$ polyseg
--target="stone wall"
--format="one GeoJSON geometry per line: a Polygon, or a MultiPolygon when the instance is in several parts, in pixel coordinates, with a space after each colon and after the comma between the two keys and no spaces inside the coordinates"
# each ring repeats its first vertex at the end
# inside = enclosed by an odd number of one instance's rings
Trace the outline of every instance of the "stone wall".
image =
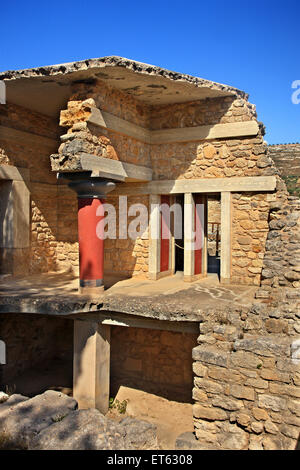
{"type": "Polygon", "coordinates": [[[137,328],[111,327],[111,393],[114,397],[120,386],[125,386],[135,388],[173,400],[178,401],[191,402],[193,377],[192,366],[192,349],[196,344],[197,334],[172,332],[168,331],[137,328]]]}
{"type": "MultiPolygon", "coordinates": [[[[256,138],[220,139],[209,141],[150,145],[120,134],[102,129],[87,122],[93,109],[97,107],[145,128],[156,129],[238,122],[256,120],[255,107],[243,99],[236,99],[232,97],[208,99],[189,103],[159,106],[151,106],[143,105],[129,95],[111,88],[96,80],[92,85],[74,84],[74,91],[67,108],[61,112],[60,125],[67,128],[67,132],[61,138],[62,142],[57,155],[52,157],[56,169],[67,170],[68,166],[74,164],[78,152],[84,152],[98,156],[152,167],[154,180],[169,179],[182,179],[272,175],[277,173],[268,155],[261,130],[256,138]]],[[[234,250],[232,268],[233,282],[259,285],[267,226],[268,206],[263,195],[246,195],[251,202],[246,205],[242,195],[234,195],[233,224],[233,240],[234,250]]],[[[147,272],[149,244],[146,233],[143,241],[139,240],[135,245],[131,240],[105,240],[105,271],[115,271],[127,274],[143,274],[147,272]]],[[[68,254],[60,252],[58,256],[63,263],[68,254]]],[[[137,202],[149,202],[144,196],[138,196],[137,202]]],[[[118,210],[117,199],[109,196],[108,201],[114,201],[118,210]]],[[[75,254],[71,252],[72,264],[76,263],[75,254]]]]}
{"type": "MultiPolygon", "coordinates": [[[[90,84],[75,83],[66,110],[61,111],[60,120],[61,129],[52,119],[10,104],[1,108],[0,124],[23,133],[21,137],[0,139],[0,162],[30,169],[30,187],[32,199],[31,220],[31,249],[26,252],[20,265],[23,273],[27,262],[29,271],[33,273],[72,268],[73,272],[78,273],[77,212],[77,197],[64,185],[58,185],[55,178],[55,172],[50,169],[49,155],[58,149],[58,169],[62,169],[81,152],[153,168],[153,179],[190,179],[197,178],[272,175],[276,172],[268,155],[261,130],[256,138],[240,138],[168,144],[150,145],[116,132],[108,131],[87,122],[93,108],[97,107],[129,122],[150,129],[178,128],[256,120],[256,108],[244,99],[232,97],[214,98],[192,102],[168,105],[149,106],[135,99],[130,95],[108,86],[97,80],[90,84]],[[62,128],[68,129],[61,137],[61,145],[57,145],[58,134],[63,134],[62,128]]],[[[234,282],[258,285],[260,281],[261,263],[266,233],[267,203],[264,195],[237,195],[233,195],[233,241],[232,278],[234,282]]],[[[148,237],[146,234],[135,242],[131,240],[105,240],[105,269],[127,275],[146,275],[148,269],[149,245],[148,237]]],[[[138,196],[134,202],[144,202],[148,208],[148,197],[138,196]]],[[[110,194],[108,201],[117,201],[110,194]]]]}
{"type": "Polygon", "coordinates": [[[266,249],[263,262],[262,281],[262,285],[274,287],[284,286],[300,288],[300,199],[294,196],[290,196],[284,191],[285,185],[279,179],[278,186],[281,185],[283,190],[278,191],[276,200],[270,203],[270,213],[269,230],[267,238],[266,249]]]}
{"type": "Polygon", "coordinates": [[[266,241],[268,230],[269,204],[267,194],[240,193],[232,193],[232,206],[233,211],[232,218],[232,266],[231,279],[233,283],[240,284],[245,284],[260,285],[261,274],[266,241]]]}
{"type": "Polygon", "coordinates": [[[193,369],[195,374],[193,396],[195,401],[194,410],[195,434],[203,448],[230,449],[295,449],[299,435],[300,418],[299,363],[299,303],[300,293],[288,290],[278,292],[278,299],[273,299],[271,306],[263,303],[255,303],[250,311],[238,311],[220,315],[213,315],[200,325],[199,345],[193,351],[193,369]]]}
{"type": "MultiPolygon", "coordinates": [[[[0,315],[0,322],[1,340],[5,342],[6,346],[6,365],[0,365],[0,389],[5,390],[6,385],[13,386],[24,372],[32,373],[35,368],[39,367],[46,371],[52,360],[68,361],[72,366],[73,346],[73,321],[57,318],[26,314],[15,314],[9,313],[0,315]]],[[[58,385],[54,383],[51,385],[58,385]]]]}
{"type": "Polygon", "coordinates": [[[52,244],[57,238],[57,190],[55,174],[50,171],[49,155],[57,148],[58,137],[60,133],[56,120],[9,103],[0,107],[0,164],[9,165],[30,170],[30,179],[28,184],[31,195],[31,214],[30,218],[31,232],[31,242],[30,249],[18,250],[8,255],[12,258],[17,254],[19,259],[14,262],[14,274],[46,272],[56,268],[56,256],[52,244]]]}
{"type": "Polygon", "coordinates": [[[277,168],[279,169],[282,176],[296,175],[300,176],[300,143],[293,144],[285,144],[269,145],[268,148],[269,155],[273,160],[277,168]]]}
{"type": "Polygon", "coordinates": [[[270,145],[268,148],[269,155],[273,160],[287,186],[288,191],[292,195],[300,197],[300,146],[299,142],[294,144],[286,144],[270,145]]]}
{"type": "MultiPolygon", "coordinates": [[[[109,195],[106,200],[107,204],[112,204],[116,211],[117,217],[116,231],[117,239],[106,239],[104,246],[104,260],[105,270],[107,273],[112,272],[127,276],[134,276],[138,275],[143,277],[147,277],[148,269],[149,243],[148,229],[143,232],[140,236],[135,239],[130,238],[130,225],[138,215],[128,216],[127,229],[129,234],[127,239],[119,239],[119,216],[124,215],[124,211],[119,206],[119,198],[109,195]]],[[[127,198],[128,209],[135,204],[144,204],[149,212],[149,198],[146,194],[142,196],[131,196],[127,198]]],[[[141,231],[141,227],[137,225],[137,231],[141,231]]]]}
{"type": "Polygon", "coordinates": [[[225,312],[215,311],[200,324],[200,333],[197,347],[193,349],[194,390],[193,388],[195,433],[200,447],[204,449],[236,449],[270,450],[277,449],[286,450],[295,449],[299,440],[300,418],[300,342],[299,338],[300,300],[299,278],[300,254],[299,244],[300,200],[288,195],[284,183],[278,178],[276,198],[269,202],[270,216],[268,220],[269,228],[264,258],[259,260],[263,266],[261,286],[256,292],[256,299],[251,308],[229,309],[225,312]]]}

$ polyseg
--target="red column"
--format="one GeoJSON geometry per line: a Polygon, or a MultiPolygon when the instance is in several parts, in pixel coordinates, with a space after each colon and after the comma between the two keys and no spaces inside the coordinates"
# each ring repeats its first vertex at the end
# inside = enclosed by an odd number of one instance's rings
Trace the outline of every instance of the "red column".
{"type": "Polygon", "coordinates": [[[97,291],[103,290],[104,250],[104,240],[99,237],[96,232],[97,225],[104,216],[97,215],[97,211],[104,201],[97,198],[78,198],[78,229],[79,251],[80,273],[80,292],[97,291]]]}
{"type": "MultiPolygon", "coordinates": [[[[160,272],[164,272],[169,270],[169,260],[170,242],[170,238],[165,238],[170,235],[170,219],[169,217],[165,219],[163,212],[161,214],[161,238],[160,242],[161,246],[160,249],[160,272]]],[[[165,204],[170,206],[170,196],[166,195],[161,195],[161,204],[165,204]]]]}
{"type": "Polygon", "coordinates": [[[98,224],[104,216],[104,212],[99,209],[104,202],[107,193],[113,190],[116,186],[114,182],[100,177],[91,177],[90,174],[82,173],[68,173],[64,178],[70,180],[68,186],[77,193],[78,201],[78,226],[79,248],[80,278],[80,292],[84,294],[96,294],[100,292],[104,289],[103,277],[104,263],[104,241],[99,232],[99,227],[103,226],[98,224]]]}

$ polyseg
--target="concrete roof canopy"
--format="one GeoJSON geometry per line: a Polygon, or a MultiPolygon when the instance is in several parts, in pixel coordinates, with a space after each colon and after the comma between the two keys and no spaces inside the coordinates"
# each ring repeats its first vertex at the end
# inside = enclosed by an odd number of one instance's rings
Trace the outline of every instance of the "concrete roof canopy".
{"type": "Polygon", "coordinates": [[[237,96],[248,100],[248,95],[244,92],[233,87],[204,79],[168,70],[155,66],[116,56],[105,57],[49,66],[20,70],[0,72],[0,80],[5,81],[7,102],[15,104],[55,118],[64,107],[71,93],[71,87],[74,82],[83,81],[101,80],[113,87],[131,95],[136,99],[149,105],[158,105],[184,102],[224,96],[237,96]]]}

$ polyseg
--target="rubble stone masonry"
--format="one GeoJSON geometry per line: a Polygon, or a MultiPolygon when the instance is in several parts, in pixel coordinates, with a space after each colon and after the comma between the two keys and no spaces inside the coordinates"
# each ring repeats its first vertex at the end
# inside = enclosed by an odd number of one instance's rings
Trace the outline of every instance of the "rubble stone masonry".
{"type": "Polygon", "coordinates": [[[56,269],[56,255],[55,250],[57,239],[57,188],[56,179],[50,168],[49,155],[57,147],[58,137],[61,132],[55,120],[41,114],[32,112],[19,106],[8,104],[0,107],[0,164],[9,165],[30,170],[30,180],[28,184],[31,195],[31,213],[30,217],[31,233],[31,240],[30,249],[16,250],[9,253],[10,257],[17,257],[14,263],[14,274],[19,274],[45,272],[56,269]]]}
{"type": "MultiPolygon", "coordinates": [[[[251,308],[242,308],[220,312],[214,311],[200,325],[200,334],[198,338],[198,346],[193,349],[193,368],[195,375],[193,392],[195,433],[198,440],[198,448],[213,449],[291,450],[296,448],[299,441],[300,415],[300,338],[300,274],[300,200],[288,194],[282,181],[278,179],[276,198],[270,202],[270,215],[268,222],[267,242],[263,258],[254,258],[255,250],[249,259],[257,260],[263,267],[261,285],[256,292],[256,299],[251,308]]],[[[241,245],[239,258],[246,261],[252,250],[246,251],[247,257],[243,254],[241,245]]],[[[260,219],[265,224],[264,204],[260,201],[263,217],[257,219],[256,225],[260,219]]],[[[243,204],[248,204],[246,195],[243,204]]],[[[243,269],[250,269],[248,263],[243,269]]],[[[242,198],[239,194],[236,202],[242,198]]]]}

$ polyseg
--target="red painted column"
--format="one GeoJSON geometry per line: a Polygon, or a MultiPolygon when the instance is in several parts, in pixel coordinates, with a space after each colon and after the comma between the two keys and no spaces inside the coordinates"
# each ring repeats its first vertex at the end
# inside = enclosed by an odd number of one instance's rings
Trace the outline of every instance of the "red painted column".
{"type": "Polygon", "coordinates": [[[204,243],[206,230],[205,227],[207,223],[206,218],[206,197],[201,194],[194,194],[195,210],[195,230],[197,242],[196,245],[197,245],[194,252],[194,275],[202,274],[206,274],[204,271],[205,267],[204,256],[206,256],[204,243]]]}
{"type": "Polygon", "coordinates": [[[80,292],[83,294],[96,294],[104,289],[104,282],[103,278],[104,266],[104,239],[99,232],[99,228],[104,229],[103,225],[98,223],[104,218],[104,210],[100,209],[104,202],[106,194],[115,188],[115,183],[106,179],[98,177],[92,177],[85,174],[76,173],[67,175],[71,182],[67,185],[77,193],[78,199],[78,230],[80,274],[80,292]]]}
{"type": "MultiPolygon", "coordinates": [[[[164,272],[169,270],[169,260],[170,240],[170,229],[169,222],[170,224],[169,218],[165,219],[164,215],[165,214],[161,213],[161,239],[160,244],[161,242],[160,251],[160,272],[164,272]]],[[[166,195],[161,195],[161,205],[164,204],[170,206],[170,196],[166,195]]]]}
{"type": "Polygon", "coordinates": [[[80,287],[82,291],[86,288],[96,288],[100,290],[104,288],[103,282],[104,260],[104,240],[96,232],[97,225],[104,216],[97,215],[97,211],[104,201],[97,198],[78,198],[78,236],[79,246],[80,278],[80,287]]]}

